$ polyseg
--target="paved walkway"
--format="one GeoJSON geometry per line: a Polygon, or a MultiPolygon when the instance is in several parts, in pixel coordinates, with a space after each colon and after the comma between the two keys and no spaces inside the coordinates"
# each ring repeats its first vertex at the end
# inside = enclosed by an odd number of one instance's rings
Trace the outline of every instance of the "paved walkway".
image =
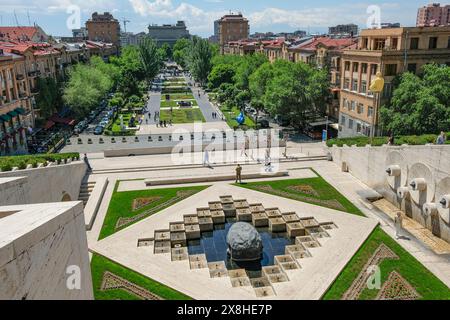
{"type": "Polygon", "coordinates": [[[190,86],[190,87],[204,116],[206,122],[223,122],[220,117],[219,112],[219,110],[213,106],[209,100],[208,95],[203,92],[202,88],[195,85],[195,81],[193,79],[186,77],[187,84],[191,83],[194,85],[190,86]],[[218,117],[217,118],[213,118],[212,114],[214,112],[218,113],[218,117]],[[200,90],[200,97],[198,94],[200,90]]]}
{"type": "MultiPolygon", "coordinates": [[[[161,92],[158,92],[153,91],[149,92],[150,96],[147,106],[148,111],[145,115],[146,119],[148,119],[148,124],[151,125],[155,125],[156,123],[154,119],[155,112],[159,112],[160,110],[161,96],[161,92]],[[149,117],[148,112],[152,113],[151,114],[151,117],[149,117]]],[[[146,124],[145,119],[143,123],[144,124],[146,124]]]]}

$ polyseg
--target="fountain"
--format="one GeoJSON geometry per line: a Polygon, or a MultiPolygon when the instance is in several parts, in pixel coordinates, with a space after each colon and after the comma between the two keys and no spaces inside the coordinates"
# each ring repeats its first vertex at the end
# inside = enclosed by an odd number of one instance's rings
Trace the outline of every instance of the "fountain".
{"type": "Polygon", "coordinates": [[[228,248],[227,252],[229,256],[232,260],[236,262],[247,261],[260,261],[263,250],[262,240],[260,235],[256,229],[251,224],[243,222],[236,222],[230,229],[227,235],[227,242],[228,248]]]}

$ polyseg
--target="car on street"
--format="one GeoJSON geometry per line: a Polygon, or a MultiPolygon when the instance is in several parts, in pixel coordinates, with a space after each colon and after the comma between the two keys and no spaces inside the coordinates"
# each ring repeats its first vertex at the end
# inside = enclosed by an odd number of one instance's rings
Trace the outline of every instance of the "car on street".
{"type": "Polygon", "coordinates": [[[100,125],[96,127],[95,127],[94,131],[94,135],[102,135],[104,130],[104,127],[100,125]]]}

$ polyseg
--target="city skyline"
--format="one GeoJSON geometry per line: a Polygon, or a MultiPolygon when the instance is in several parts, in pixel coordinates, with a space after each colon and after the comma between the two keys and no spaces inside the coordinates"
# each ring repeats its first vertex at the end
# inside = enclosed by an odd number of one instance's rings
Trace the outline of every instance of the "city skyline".
{"type": "MultiPolygon", "coordinates": [[[[423,0],[407,1],[403,0],[390,3],[383,1],[374,1],[370,3],[362,3],[352,0],[347,0],[336,7],[331,0],[322,0],[311,4],[304,1],[294,1],[288,0],[272,5],[270,1],[264,0],[254,3],[250,1],[222,0],[190,0],[186,1],[170,0],[130,0],[126,1],[110,0],[95,0],[87,3],[79,0],[24,0],[16,1],[6,0],[0,5],[1,19],[1,25],[29,25],[35,23],[40,26],[49,34],[56,36],[71,36],[71,30],[66,27],[66,22],[73,12],[66,11],[74,6],[79,6],[81,15],[81,28],[94,11],[102,12],[107,11],[112,13],[119,20],[125,18],[130,21],[127,25],[127,31],[136,32],[146,32],[148,24],[159,24],[174,23],[178,20],[185,20],[191,34],[207,37],[213,34],[213,24],[215,20],[231,11],[235,13],[241,12],[250,20],[250,32],[289,32],[301,29],[313,33],[326,33],[329,26],[340,24],[355,23],[360,27],[365,28],[368,16],[367,9],[369,5],[378,5],[381,10],[381,22],[399,22],[403,26],[414,26],[418,8],[427,4],[423,0]],[[397,10],[403,13],[400,17],[397,10]]],[[[123,22],[121,26],[123,31],[123,22]]]]}

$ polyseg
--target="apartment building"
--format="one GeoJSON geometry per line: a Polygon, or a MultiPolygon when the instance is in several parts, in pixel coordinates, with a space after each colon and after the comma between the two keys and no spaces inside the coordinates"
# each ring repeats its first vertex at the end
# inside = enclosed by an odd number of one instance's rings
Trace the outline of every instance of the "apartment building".
{"type": "Polygon", "coordinates": [[[86,22],[86,27],[88,34],[88,40],[97,42],[112,43],[116,47],[118,52],[120,45],[120,24],[118,20],[113,17],[113,15],[108,12],[101,14],[94,12],[91,19],[86,22]]]}
{"type": "Polygon", "coordinates": [[[231,41],[236,41],[249,38],[249,34],[250,30],[249,25],[249,21],[240,13],[238,14],[231,14],[223,16],[222,18],[218,20],[218,33],[219,42],[221,53],[224,53],[224,48],[227,43],[231,41]]]}
{"type": "Polygon", "coordinates": [[[190,34],[184,21],[177,21],[177,23],[172,25],[173,24],[167,24],[159,25],[153,24],[148,26],[148,32],[147,36],[155,40],[158,45],[167,44],[173,46],[179,39],[186,38],[186,39],[190,38],[190,34]]]}
{"type": "Polygon", "coordinates": [[[429,26],[450,26],[450,5],[446,5],[442,6],[438,3],[432,3],[418,9],[417,19],[416,22],[416,26],[420,27],[429,26]]]}
{"type": "Polygon", "coordinates": [[[393,89],[392,82],[395,76],[405,71],[419,73],[422,66],[427,63],[450,64],[450,27],[402,27],[387,29],[372,29],[362,30],[358,40],[357,48],[343,51],[341,57],[341,82],[339,128],[339,137],[347,137],[361,135],[370,135],[373,128],[375,134],[380,134],[382,130],[379,125],[379,108],[391,98],[393,89]],[[369,89],[370,85],[379,70],[386,81],[383,92],[377,98],[369,89]]]}
{"type": "Polygon", "coordinates": [[[0,48],[0,155],[23,154],[27,152],[26,129],[32,126],[33,122],[33,116],[30,89],[26,80],[25,67],[25,57],[6,52],[0,48]]]}

